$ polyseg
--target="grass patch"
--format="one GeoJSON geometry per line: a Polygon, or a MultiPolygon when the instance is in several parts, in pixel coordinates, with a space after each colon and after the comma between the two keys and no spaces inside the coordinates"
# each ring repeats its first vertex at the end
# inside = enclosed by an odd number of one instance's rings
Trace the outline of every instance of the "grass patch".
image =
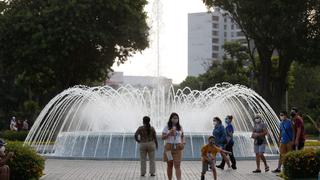
{"type": "Polygon", "coordinates": [[[320,146],[320,141],[308,141],[308,139],[305,143],[305,146],[320,146]]]}

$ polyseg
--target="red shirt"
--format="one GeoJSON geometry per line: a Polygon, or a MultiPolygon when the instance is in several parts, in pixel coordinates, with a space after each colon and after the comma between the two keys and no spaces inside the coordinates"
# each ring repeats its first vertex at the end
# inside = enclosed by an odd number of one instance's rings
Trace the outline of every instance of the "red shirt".
{"type": "Polygon", "coordinates": [[[304,127],[304,123],[302,118],[298,115],[296,115],[293,119],[293,124],[295,137],[294,141],[296,139],[297,129],[300,128],[301,128],[301,134],[300,132],[299,142],[301,142],[305,140],[304,127]]]}

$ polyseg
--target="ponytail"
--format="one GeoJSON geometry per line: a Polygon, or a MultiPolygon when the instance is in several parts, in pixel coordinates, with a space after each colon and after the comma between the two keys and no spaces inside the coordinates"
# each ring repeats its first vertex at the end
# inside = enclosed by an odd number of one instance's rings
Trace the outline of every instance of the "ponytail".
{"type": "Polygon", "coordinates": [[[146,116],[145,116],[143,118],[143,123],[147,129],[147,133],[149,136],[151,132],[150,117],[146,116]]]}

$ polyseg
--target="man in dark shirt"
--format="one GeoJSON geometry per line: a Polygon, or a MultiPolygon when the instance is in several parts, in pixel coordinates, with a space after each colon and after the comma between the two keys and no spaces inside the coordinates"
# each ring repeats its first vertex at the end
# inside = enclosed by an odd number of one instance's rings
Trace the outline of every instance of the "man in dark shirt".
{"type": "Polygon", "coordinates": [[[293,124],[294,134],[293,142],[294,144],[294,148],[295,150],[299,150],[303,149],[305,140],[304,127],[304,122],[302,118],[298,113],[298,109],[296,108],[292,108],[291,111],[291,115],[293,124]]]}

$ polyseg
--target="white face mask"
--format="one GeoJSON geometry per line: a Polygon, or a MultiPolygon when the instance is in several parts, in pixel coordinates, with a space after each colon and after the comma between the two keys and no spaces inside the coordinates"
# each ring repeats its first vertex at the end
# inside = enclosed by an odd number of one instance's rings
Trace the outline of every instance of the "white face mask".
{"type": "Polygon", "coordinates": [[[178,123],[178,118],[172,118],[172,122],[174,125],[178,123]]]}
{"type": "Polygon", "coordinates": [[[217,122],[215,121],[213,121],[213,126],[216,126],[217,124],[217,122]]]}
{"type": "Polygon", "coordinates": [[[256,123],[260,123],[261,121],[261,119],[260,118],[256,118],[255,121],[256,123]]]}
{"type": "Polygon", "coordinates": [[[4,154],[5,150],[5,146],[3,146],[0,148],[0,152],[3,152],[4,154]]]}

